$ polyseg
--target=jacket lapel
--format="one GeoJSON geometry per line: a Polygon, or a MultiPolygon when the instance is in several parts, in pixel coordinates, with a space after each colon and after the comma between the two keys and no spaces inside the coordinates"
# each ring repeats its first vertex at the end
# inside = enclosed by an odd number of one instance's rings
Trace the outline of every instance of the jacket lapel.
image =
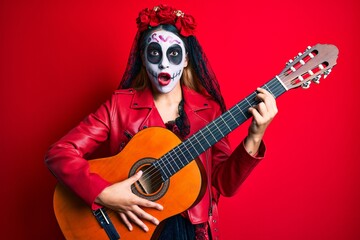
{"type": "MultiPolygon", "coordinates": [[[[212,120],[214,114],[214,110],[213,105],[211,98],[203,95],[184,86],[182,88],[183,96],[185,103],[185,111],[191,123],[191,128],[189,136],[190,136],[208,123],[212,120]]],[[[159,114],[156,109],[154,102],[152,93],[150,88],[147,88],[141,91],[137,91],[132,100],[130,108],[137,111],[141,111],[146,110],[147,114],[144,113],[144,119],[139,127],[139,131],[149,126],[154,126],[165,127],[165,126],[159,114]]]]}
{"type": "Polygon", "coordinates": [[[147,89],[136,91],[136,93],[131,103],[131,104],[130,108],[136,111],[146,111],[148,112],[141,115],[144,117],[142,123],[139,125],[138,130],[139,131],[150,126],[154,126],[165,127],[165,126],[157,110],[156,109],[155,104],[153,98],[152,92],[150,88],[145,88],[147,89]]]}

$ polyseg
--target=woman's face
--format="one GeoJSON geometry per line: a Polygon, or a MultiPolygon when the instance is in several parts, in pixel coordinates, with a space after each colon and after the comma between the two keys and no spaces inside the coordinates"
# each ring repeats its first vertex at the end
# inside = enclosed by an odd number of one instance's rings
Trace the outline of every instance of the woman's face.
{"type": "Polygon", "coordinates": [[[167,93],[173,90],[179,83],[183,70],[187,65],[186,53],[183,41],[173,33],[165,30],[159,30],[152,33],[146,41],[144,60],[144,64],[148,75],[154,90],[156,90],[160,93],[167,93]]]}

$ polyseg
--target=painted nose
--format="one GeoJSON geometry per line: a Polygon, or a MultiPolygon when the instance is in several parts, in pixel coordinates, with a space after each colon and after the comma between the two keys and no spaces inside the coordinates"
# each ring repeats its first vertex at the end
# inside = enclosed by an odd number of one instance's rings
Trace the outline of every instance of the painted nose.
{"type": "Polygon", "coordinates": [[[159,64],[159,68],[162,69],[170,68],[169,67],[169,62],[167,58],[165,57],[163,57],[159,64]]]}

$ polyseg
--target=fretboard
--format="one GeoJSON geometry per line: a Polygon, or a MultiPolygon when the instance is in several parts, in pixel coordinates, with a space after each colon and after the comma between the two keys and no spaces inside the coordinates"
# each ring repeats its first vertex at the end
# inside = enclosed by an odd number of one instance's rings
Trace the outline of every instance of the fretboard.
{"type": "MultiPolygon", "coordinates": [[[[251,117],[251,113],[248,112],[249,107],[257,105],[259,102],[255,99],[257,92],[255,91],[240,102],[214,120],[196,133],[180,144],[164,155],[157,161],[153,163],[154,167],[160,170],[162,174],[163,181],[165,181],[205,151],[227,135],[251,117]]],[[[277,78],[274,78],[261,87],[272,93],[275,98],[276,98],[283,94],[286,90],[282,84],[277,78]]]]}

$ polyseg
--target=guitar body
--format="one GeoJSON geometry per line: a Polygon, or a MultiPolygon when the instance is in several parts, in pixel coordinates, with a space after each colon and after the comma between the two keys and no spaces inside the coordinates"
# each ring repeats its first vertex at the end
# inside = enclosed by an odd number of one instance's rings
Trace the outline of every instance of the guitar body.
{"type": "MultiPolygon", "coordinates": [[[[122,151],[118,154],[112,157],[93,160],[89,161],[90,167],[90,171],[98,174],[111,183],[115,183],[126,179],[138,171],[143,170],[153,173],[151,169],[149,170],[150,163],[158,159],[173,148],[182,143],[177,136],[167,129],[156,127],[151,127],[143,130],[136,134],[122,151]]],[[[168,180],[159,184],[159,174],[154,174],[147,176],[143,173],[142,179],[138,180],[145,185],[138,187],[134,185],[134,193],[140,196],[157,202],[164,206],[164,210],[160,211],[152,209],[144,209],[150,214],[154,216],[160,221],[182,212],[191,207],[202,194],[203,190],[201,165],[194,161],[191,162],[174,175],[168,180]],[[145,191],[142,189],[147,189],[147,185],[155,183],[155,187],[152,187],[145,191]]],[[[54,209],[57,220],[66,239],[85,239],[89,240],[108,239],[106,234],[97,221],[89,207],[71,191],[62,185],[58,184],[55,190],[54,197],[54,209]]],[[[108,215],[116,229],[122,239],[142,240],[151,239],[152,235],[156,228],[154,224],[145,221],[149,229],[148,233],[135,226],[131,232],[125,227],[117,213],[107,209],[108,215]]]]}

